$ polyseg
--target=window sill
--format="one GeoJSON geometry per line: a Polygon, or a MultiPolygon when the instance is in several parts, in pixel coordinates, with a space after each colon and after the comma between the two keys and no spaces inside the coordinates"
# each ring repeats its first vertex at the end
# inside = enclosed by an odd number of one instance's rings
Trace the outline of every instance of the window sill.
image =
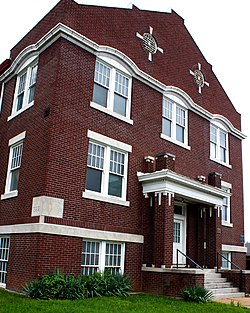
{"type": "Polygon", "coordinates": [[[85,198],[93,200],[105,202],[119,205],[126,206],[130,206],[130,202],[116,197],[109,196],[105,196],[101,194],[93,192],[87,191],[86,191],[82,193],[82,197],[85,198]]]}
{"type": "Polygon", "coordinates": [[[179,146],[188,150],[191,150],[191,147],[187,145],[172,138],[162,133],[161,133],[160,137],[163,139],[175,144],[179,146]]]}
{"type": "Polygon", "coordinates": [[[221,224],[222,226],[231,227],[232,229],[233,225],[233,224],[226,221],[222,221],[221,224]]]}
{"type": "Polygon", "coordinates": [[[7,119],[7,121],[10,121],[11,120],[20,114],[28,109],[34,105],[34,101],[32,101],[32,102],[27,105],[26,105],[21,109],[11,114],[7,119]]]}
{"type": "Polygon", "coordinates": [[[225,163],[221,161],[214,158],[210,157],[210,160],[222,165],[231,169],[232,169],[232,165],[231,165],[227,163],[225,163]]]}
{"type": "Polygon", "coordinates": [[[18,195],[18,191],[16,190],[14,191],[12,191],[1,195],[1,200],[9,199],[10,198],[17,197],[18,195]]]}
{"type": "Polygon", "coordinates": [[[98,110],[103,112],[114,117],[127,123],[133,125],[133,120],[131,120],[131,119],[121,115],[108,109],[107,108],[100,105],[94,102],[90,102],[90,107],[91,107],[98,110]]]}

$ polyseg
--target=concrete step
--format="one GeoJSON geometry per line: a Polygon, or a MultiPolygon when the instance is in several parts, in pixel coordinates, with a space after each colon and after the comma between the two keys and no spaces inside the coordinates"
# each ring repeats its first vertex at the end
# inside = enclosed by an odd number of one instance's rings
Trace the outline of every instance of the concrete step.
{"type": "Polygon", "coordinates": [[[221,274],[219,273],[211,272],[207,272],[209,273],[205,273],[205,277],[210,278],[216,278],[221,277],[221,274]]]}
{"type": "Polygon", "coordinates": [[[214,300],[223,299],[238,298],[240,298],[245,297],[245,293],[243,292],[235,292],[233,293],[228,293],[214,294],[213,298],[214,300]]]}
{"type": "Polygon", "coordinates": [[[235,287],[232,287],[228,288],[217,288],[213,289],[215,288],[209,289],[209,290],[213,292],[214,296],[216,294],[228,294],[235,293],[239,292],[239,289],[235,287]]]}
{"type": "Polygon", "coordinates": [[[232,286],[234,285],[230,282],[211,282],[209,283],[205,283],[204,286],[207,289],[226,288],[234,287],[232,286]]]}
{"type": "Polygon", "coordinates": [[[219,277],[215,278],[211,278],[205,277],[204,280],[205,285],[207,283],[223,283],[227,281],[227,279],[225,278],[219,277]]]}

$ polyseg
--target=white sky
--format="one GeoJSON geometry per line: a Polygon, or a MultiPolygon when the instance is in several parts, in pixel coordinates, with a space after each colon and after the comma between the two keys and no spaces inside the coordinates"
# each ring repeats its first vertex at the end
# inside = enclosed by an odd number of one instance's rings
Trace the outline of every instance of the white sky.
{"type": "MultiPolygon", "coordinates": [[[[245,198],[245,237],[246,241],[250,241],[250,206],[248,202],[250,198],[248,192],[250,192],[250,164],[249,166],[250,154],[249,150],[250,142],[250,122],[249,118],[250,110],[250,105],[247,93],[249,86],[250,60],[250,45],[249,41],[250,21],[249,17],[250,5],[250,0],[212,0],[208,1],[192,0],[91,0],[78,0],[79,3],[109,6],[121,6],[126,7],[132,2],[141,9],[167,12],[172,8],[185,20],[185,24],[207,61],[213,66],[213,70],[238,112],[242,113],[242,131],[249,137],[243,141],[243,155],[245,198]]],[[[9,50],[59,1],[57,0],[2,0],[0,3],[0,10],[1,14],[0,23],[0,63],[9,57],[9,50]]]]}

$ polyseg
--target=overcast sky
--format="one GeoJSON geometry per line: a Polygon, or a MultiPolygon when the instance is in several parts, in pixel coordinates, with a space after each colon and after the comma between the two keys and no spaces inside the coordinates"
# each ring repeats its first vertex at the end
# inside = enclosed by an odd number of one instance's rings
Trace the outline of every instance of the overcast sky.
{"type": "MultiPolygon", "coordinates": [[[[79,0],[76,2],[87,4],[98,4],[106,6],[120,6],[125,7],[129,6],[132,2],[141,9],[167,12],[171,9],[175,10],[185,20],[185,24],[207,61],[213,66],[213,70],[238,112],[242,114],[242,131],[249,137],[243,141],[243,155],[245,198],[245,239],[250,242],[250,207],[249,203],[250,197],[250,137],[250,101],[246,91],[249,89],[250,57],[250,46],[249,42],[250,22],[249,16],[250,6],[250,0],[212,0],[208,1],[192,0],[136,0],[132,1],[128,0],[79,0]]],[[[1,14],[0,23],[0,63],[9,57],[9,51],[59,0],[15,0],[9,1],[2,0],[0,3],[0,10],[1,14]]]]}

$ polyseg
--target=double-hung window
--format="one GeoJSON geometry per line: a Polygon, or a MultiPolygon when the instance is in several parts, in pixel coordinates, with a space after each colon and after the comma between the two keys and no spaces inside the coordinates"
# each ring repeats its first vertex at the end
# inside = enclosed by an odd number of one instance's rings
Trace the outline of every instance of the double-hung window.
{"type": "Polygon", "coordinates": [[[187,110],[184,105],[182,106],[181,104],[174,101],[167,97],[163,97],[162,108],[162,131],[161,138],[168,140],[177,144],[185,147],[189,149],[187,145],[188,138],[187,129],[188,131],[187,124],[187,110]]]}
{"type": "Polygon", "coordinates": [[[91,131],[88,131],[89,138],[87,166],[86,179],[86,189],[83,195],[85,197],[107,202],[115,203],[125,205],[129,205],[126,199],[127,182],[128,160],[128,152],[132,152],[132,147],[129,145],[91,131]]]}
{"type": "Polygon", "coordinates": [[[115,117],[132,124],[130,117],[131,93],[131,78],[125,69],[118,64],[113,62],[117,67],[111,64],[109,64],[97,59],[95,69],[94,80],[93,99],[91,103],[91,106],[115,117]]]}
{"type": "Polygon", "coordinates": [[[7,268],[8,264],[9,254],[10,238],[8,237],[0,237],[0,287],[6,288],[6,284],[7,268]]]}
{"type": "Polygon", "coordinates": [[[221,184],[221,189],[225,191],[225,192],[229,195],[223,198],[223,203],[221,209],[221,217],[222,225],[227,226],[232,226],[231,221],[230,214],[230,196],[232,185],[229,183],[222,181],[221,184]]]}
{"type": "Polygon", "coordinates": [[[222,125],[220,127],[216,124],[211,124],[210,127],[210,159],[211,159],[222,164],[229,165],[229,158],[228,139],[228,134],[227,132],[222,125]]]}
{"type": "Polygon", "coordinates": [[[96,272],[103,272],[109,270],[113,275],[118,273],[123,274],[124,268],[124,258],[125,244],[117,242],[96,241],[90,240],[83,240],[82,251],[82,259],[81,264],[82,274],[92,274],[96,272]]]}
{"type": "Polygon", "coordinates": [[[26,133],[27,132],[24,132],[9,140],[9,145],[10,149],[9,154],[9,159],[7,172],[5,190],[5,194],[1,195],[1,199],[3,199],[16,196],[18,195],[18,187],[20,171],[21,164],[23,151],[23,141],[25,137],[26,133]]]}
{"type": "Polygon", "coordinates": [[[8,118],[10,119],[14,117],[19,114],[33,105],[34,101],[35,90],[37,74],[38,66],[38,64],[33,62],[32,64],[26,67],[18,74],[17,79],[13,105],[11,116],[8,118]]]}
{"type": "Polygon", "coordinates": [[[226,269],[230,270],[231,268],[231,253],[226,251],[222,251],[221,255],[222,253],[221,262],[222,262],[221,267],[222,269],[226,269]]]}

